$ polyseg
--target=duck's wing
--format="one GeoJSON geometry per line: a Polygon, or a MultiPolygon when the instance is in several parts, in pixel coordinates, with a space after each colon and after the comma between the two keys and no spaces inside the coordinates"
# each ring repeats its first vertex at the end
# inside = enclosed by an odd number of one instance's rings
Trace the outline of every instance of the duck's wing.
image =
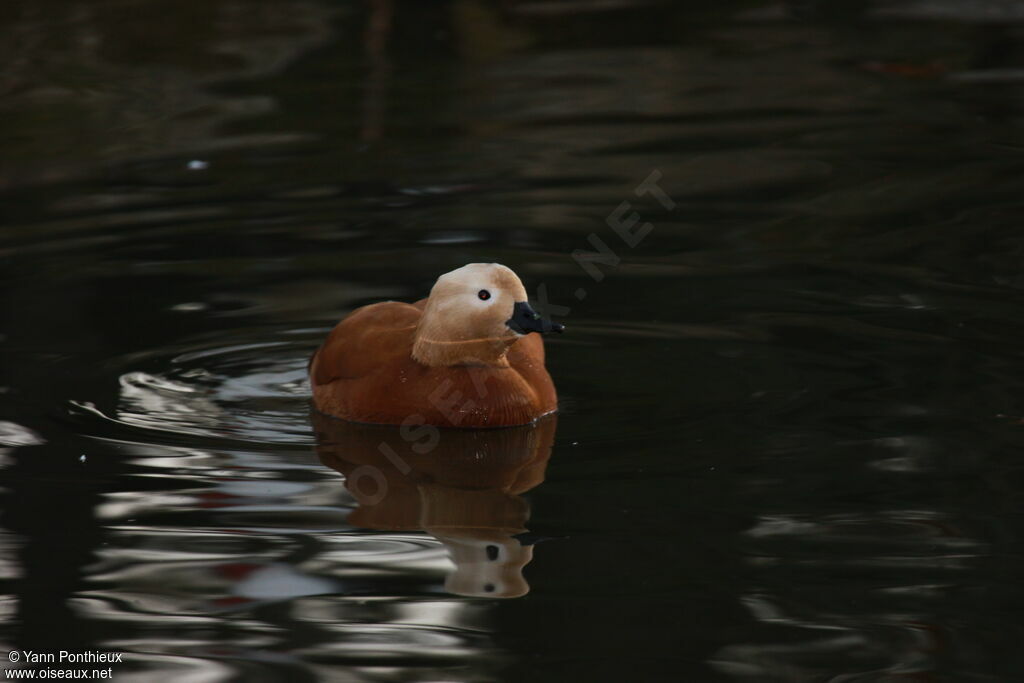
{"type": "Polygon", "coordinates": [[[383,302],[356,309],[337,325],[311,359],[310,375],[314,384],[323,385],[339,379],[353,379],[366,376],[403,353],[408,355],[413,332],[421,315],[421,310],[413,305],[397,302],[383,302]]]}

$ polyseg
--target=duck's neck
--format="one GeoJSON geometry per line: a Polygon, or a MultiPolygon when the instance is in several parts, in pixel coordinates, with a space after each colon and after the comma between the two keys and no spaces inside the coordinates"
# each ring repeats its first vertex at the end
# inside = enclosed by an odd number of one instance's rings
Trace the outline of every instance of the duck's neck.
{"type": "Polygon", "coordinates": [[[412,356],[417,362],[430,367],[453,366],[472,366],[509,367],[506,353],[515,339],[492,338],[464,340],[455,340],[431,338],[425,329],[416,329],[412,351],[412,356]]]}

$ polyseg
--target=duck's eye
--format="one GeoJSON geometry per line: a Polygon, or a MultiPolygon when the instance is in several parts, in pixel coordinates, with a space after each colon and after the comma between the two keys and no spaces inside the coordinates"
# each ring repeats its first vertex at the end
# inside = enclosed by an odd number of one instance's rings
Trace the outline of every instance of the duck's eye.
{"type": "Polygon", "coordinates": [[[485,289],[483,289],[478,292],[478,296],[480,300],[487,300],[491,298],[491,295],[489,291],[485,289]]]}

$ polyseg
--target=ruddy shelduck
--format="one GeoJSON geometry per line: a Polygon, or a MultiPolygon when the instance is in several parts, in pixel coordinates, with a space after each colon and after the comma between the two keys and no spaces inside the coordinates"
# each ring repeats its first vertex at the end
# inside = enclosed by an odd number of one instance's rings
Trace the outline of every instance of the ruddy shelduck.
{"type": "Polygon", "coordinates": [[[438,277],[427,298],[414,304],[387,301],[358,308],[338,323],[309,362],[314,408],[325,414],[355,422],[390,424],[421,424],[468,428],[497,427],[527,424],[557,410],[556,389],[545,367],[544,344],[539,333],[561,332],[564,326],[541,318],[530,305],[522,282],[511,269],[496,263],[472,263],[438,277]]]}

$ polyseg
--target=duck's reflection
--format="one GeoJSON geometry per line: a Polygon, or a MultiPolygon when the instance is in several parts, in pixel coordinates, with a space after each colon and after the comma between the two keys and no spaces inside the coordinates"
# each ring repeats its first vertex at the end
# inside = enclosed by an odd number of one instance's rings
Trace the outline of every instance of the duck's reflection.
{"type": "Polygon", "coordinates": [[[436,430],[426,439],[427,431],[350,423],[313,413],[318,455],[325,465],[345,475],[345,485],[359,503],[348,518],[352,526],[387,531],[422,530],[444,543],[456,568],[446,579],[445,589],[458,595],[489,597],[519,597],[530,591],[521,571],[532,559],[533,547],[525,536],[530,510],[521,495],[543,482],[557,424],[554,415],[529,426],[486,430],[436,430]]]}

